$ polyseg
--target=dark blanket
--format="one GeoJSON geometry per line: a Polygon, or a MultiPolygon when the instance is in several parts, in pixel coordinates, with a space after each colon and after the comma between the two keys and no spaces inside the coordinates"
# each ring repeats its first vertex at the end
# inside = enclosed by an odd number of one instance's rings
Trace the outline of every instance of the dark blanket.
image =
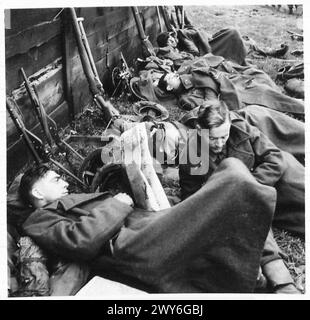
{"type": "Polygon", "coordinates": [[[169,293],[238,292],[253,292],[255,286],[261,255],[266,237],[269,229],[275,202],[275,190],[271,187],[264,186],[256,182],[244,165],[239,160],[230,158],[223,161],[209,181],[197,192],[186,200],[171,208],[156,212],[149,212],[137,210],[130,215],[115,242],[113,257],[102,256],[93,262],[93,268],[100,274],[134,285],[147,285],[155,292],[169,293]]]}

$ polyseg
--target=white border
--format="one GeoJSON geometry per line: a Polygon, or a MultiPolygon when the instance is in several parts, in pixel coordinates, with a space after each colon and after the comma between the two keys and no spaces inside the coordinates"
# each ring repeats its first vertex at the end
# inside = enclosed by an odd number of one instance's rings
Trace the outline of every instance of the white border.
{"type": "MultiPolygon", "coordinates": [[[[0,3],[0,42],[2,45],[0,53],[0,99],[2,107],[0,110],[0,147],[2,151],[2,156],[0,162],[0,179],[1,183],[0,196],[0,273],[0,299],[7,299],[7,268],[6,225],[6,140],[6,112],[4,107],[5,103],[5,81],[4,12],[4,8],[34,8],[65,7],[118,6],[122,6],[135,5],[139,6],[152,5],[175,5],[176,3],[182,5],[201,5],[205,6],[218,5],[244,5],[289,4],[293,1],[269,1],[230,0],[179,1],[161,0],[153,1],[149,0],[137,1],[130,1],[120,0],[116,1],[98,0],[65,0],[49,0],[44,2],[32,0],[25,1],[17,0],[2,0],[0,3]]],[[[309,265],[308,256],[306,253],[306,294],[296,296],[291,295],[257,294],[158,294],[152,294],[140,296],[121,296],[113,297],[109,296],[91,297],[85,299],[113,300],[128,300],[126,299],[138,300],[142,299],[147,300],[165,299],[190,300],[224,300],[228,299],[237,300],[243,299],[260,300],[264,299],[273,300],[308,300],[310,295],[309,290],[309,265]]],[[[305,244],[308,249],[309,237],[308,231],[310,218],[308,210],[309,206],[309,143],[309,94],[310,50],[309,45],[309,35],[310,5],[304,0],[299,0],[294,2],[298,4],[303,4],[304,36],[304,47],[305,79],[306,97],[305,101],[306,117],[306,239],[305,244]]],[[[44,298],[30,298],[31,299],[54,300],[58,300],[60,297],[48,297],[44,298]]],[[[62,300],[74,300],[78,297],[63,297],[62,300]]],[[[29,299],[29,298],[15,298],[19,300],[29,299]]]]}

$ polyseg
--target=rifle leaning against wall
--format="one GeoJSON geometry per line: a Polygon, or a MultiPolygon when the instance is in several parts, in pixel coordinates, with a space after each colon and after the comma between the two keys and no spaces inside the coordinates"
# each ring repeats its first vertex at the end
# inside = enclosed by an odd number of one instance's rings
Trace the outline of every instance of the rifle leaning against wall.
{"type": "Polygon", "coordinates": [[[146,35],[144,30],[142,24],[138,9],[135,5],[134,7],[132,7],[133,14],[135,19],[139,34],[140,37],[142,41],[142,50],[143,54],[145,57],[152,56],[156,56],[156,54],[153,46],[146,35]]]}
{"type": "Polygon", "coordinates": [[[44,144],[40,138],[39,138],[26,128],[22,120],[20,114],[16,110],[18,108],[14,99],[6,97],[6,107],[12,120],[18,131],[20,135],[24,140],[28,149],[33,157],[36,163],[37,164],[50,162],[57,166],[61,170],[82,185],[85,189],[87,188],[86,184],[63,166],[58,162],[52,158],[50,152],[45,148],[44,144]]]}
{"type": "Polygon", "coordinates": [[[38,119],[40,123],[47,141],[47,142],[51,148],[54,142],[59,148],[67,153],[67,150],[71,152],[83,161],[85,159],[77,151],[73,149],[70,145],[60,138],[57,127],[56,122],[52,118],[48,116],[41,102],[40,102],[36,88],[32,83],[32,85],[27,77],[23,68],[20,68],[24,80],[24,84],[31,101],[36,113],[38,119]]]}
{"type": "Polygon", "coordinates": [[[160,29],[160,33],[161,32],[165,31],[163,29],[163,27],[161,19],[160,11],[158,6],[156,6],[156,10],[159,24],[160,29]]]}
{"type": "Polygon", "coordinates": [[[77,17],[76,13],[74,8],[69,8],[73,24],[73,28],[82,64],[83,69],[89,85],[90,90],[93,96],[95,102],[98,107],[104,112],[105,120],[110,122],[114,117],[118,117],[119,113],[110,102],[105,100],[103,96],[104,92],[102,84],[100,81],[92,55],[90,49],[86,35],[82,23],[83,19],[77,17]]]}
{"type": "Polygon", "coordinates": [[[171,21],[169,15],[169,14],[166,7],[164,6],[159,6],[159,10],[163,11],[162,12],[164,21],[167,31],[173,31],[174,28],[173,27],[171,23],[171,21]]]}

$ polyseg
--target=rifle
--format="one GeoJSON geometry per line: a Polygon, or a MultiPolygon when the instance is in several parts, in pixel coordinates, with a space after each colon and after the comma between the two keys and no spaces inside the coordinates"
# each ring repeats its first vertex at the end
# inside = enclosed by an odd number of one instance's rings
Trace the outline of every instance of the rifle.
{"type": "Polygon", "coordinates": [[[119,116],[119,112],[113,106],[109,101],[105,101],[104,96],[103,98],[104,92],[103,87],[98,75],[95,64],[93,60],[86,35],[82,24],[82,20],[77,18],[76,13],[74,8],[69,8],[73,24],[75,36],[81,60],[83,69],[89,85],[90,90],[93,96],[95,102],[98,107],[102,110],[107,121],[110,121],[114,118],[119,116]]]}
{"type": "Polygon", "coordinates": [[[72,173],[55,160],[51,158],[50,152],[45,148],[43,143],[41,139],[39,138],[26,128],[20,116],[17,112],[18,107],[15,100],[6,96],[6,107],[9,114],[20,135],[25,141],[26,145],[34,159],[37,164],[51,162],[64,172],[64,173],[68,175],[79,183],[85,188],[87,188],[86,184],[72,173]]]}
{"type": "Polygon", "coordinates": [[[184,24],[185,14],[184,6],[181,6],[181,27],[179,28],[183,29],[184,28],[184,24]]]}
{"type": "Polygon", "coordinates": [[[32,86],[23,68],[20,69],[23,78],[25,87],[35,111],[39,121],[41,125],[48,144],[52,149],[53,140],[57,146],[62,150],[66,152],[69,150],[75,155],[83,161],[85,157],[83,157],[67,143],[59,137],[57,126],[54,120],[49,116],[47,114],[41,102],[40,102],[36,88],[34,84],[32,86]]]}
{"type": "Polygon", "coordinates": [[[161,32],[163,32],[163,27],[160,15],[159,7],[157,6],[156,5],[156,10],[159,23],[160,31],[161,32]]]}
{"type": "Polygon", "coordinates": [[[173,26],[172,28],[171,22],[169,16],[169,15],[166,8],[162,6],[158,7],[162,10],[164,20],[166,28],[169,31],[173,31],[173,26]]]}
{"type": "Polygon", "coordinates": [[[192,25],[187,16],[185,11],[184,6],[175,6],[175,13],[178,24],[180,29],[183,29],[187,24],[187,26],[191,26],[192,25]]]}
{"type": "Polygon", "coordinates": [[[133,14],[135,19],[139,34],[140,37],[142,41],[142,50],[143,54],[145,57],[150,56],[156,56],[156,54],[153,46],[146,35],[144,30],[142,24],[138,10],[139,9],[135,6],[133,7],[132,8],[133,14]]]}
{"type": "Polygon", "coordinates": [[[15,100],[6,97],[6,107],[12,120],[20,135],[24,140],[30,152],[34,159],[37,164],[48,161],[48,155],[46,151],[43,146],[42,140],[40,139],[27,129],[24,124],[16,110],[18,108],[16,104],[15,100]]]}

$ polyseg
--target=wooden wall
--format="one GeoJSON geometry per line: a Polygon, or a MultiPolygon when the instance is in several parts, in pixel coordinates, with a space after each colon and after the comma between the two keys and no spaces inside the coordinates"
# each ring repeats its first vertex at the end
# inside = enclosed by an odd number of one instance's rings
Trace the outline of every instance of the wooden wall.
{"type": "MultiPolygon", "coordinates": [[[[76,44],[71,21],[66,9],[55,19],[61,8],[52,8],[48,9],[18,9],[10,10],[11,18],[11,29],[5,29],[6,83],[6,93],[15,98],[24,119],[26,127],[41,137],[41,130],[36,119],[24,87],[19,68],[23,67],[30,80],[35,84],[41,101],[48,114],[54,118],[59,127],[64,127],[91,102],[92,98],[88,88],[88,84],[84,75],[76,44]]],[[[122,51],[129,65],[141,54],[140,40],[131,7],[89,7],[87,8],[76,8],[77,17],[84,17],[84,26],[98,72],[105,88],[109,89],[111,85],[110,74],[114,66],[119,62],[120,52],[122,51]]],[[[20,138],[9,116],[7,114],[7,166],[8,182],[12,179],[16,174],[30,159],[24,143],[20,138]]],[[[156,45],[155,41],[159,28],[156,7],[139,7],[146,33],[152,43],[156,45]]]]}

